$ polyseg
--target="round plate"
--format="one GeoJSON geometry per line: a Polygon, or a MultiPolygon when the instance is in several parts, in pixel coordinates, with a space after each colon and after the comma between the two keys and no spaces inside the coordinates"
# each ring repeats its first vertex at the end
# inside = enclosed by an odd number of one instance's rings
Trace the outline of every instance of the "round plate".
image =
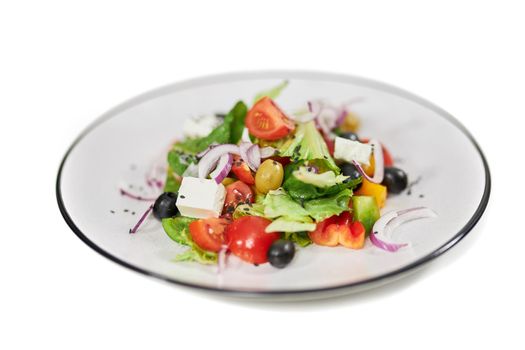
{"type": "Polygon", "coordinates": [[[445,252],[465,236],[478,221],[488,202],[490,190],[490,176],[486,161],[478,145],[464,127],[445,111],[418,97],[394,87],[365,79],[335,74],[289,71],[227,74],[185,81],[155,90],[125,102],[99,118],[80,135],[67,152],[59,169],[56,188],[59,207],[67,223],[79,238],[102,255],[130,269],[174,283],[203,289],[227,292],[242,296],[314,296],[343,293],[389,281],[411,271],[445,252]],[[405,224],[396,230],[395,239],[401,242],[410,242],[410,246],[395,253],[390,253],[377,249],[368,242],[363,250],[352,250],[341,247],[331,248],[312,245],[298,250],[293,261],[287,268],[280,270],[266,264],[255,267],[230,256],[227,268],[219,275],[216,267],[187,262],[173,262],[174,257],[186,249],[169,239],[156,219],[150,218],[135,235],[127,233],[150,203],[120,195],[119,186],[130,186],[147,196],[152,190],[145,182],[146,173],[158,159],[164,160],[169,144],[180,135],[185,118],[229,110],[240,98],[250,104],[256,93],[276,85],[284,79],[291,82],[277,100],[284,110],[293,110],[304,105],[306,101],[321,98],[337,103],[355,99],[352,109],[362,120],[361,136],[378,138],[393,153],[397,165],[408,173],[412,184],[411,189],[395,196],[390,196],[383,211],[420,206],[431,207],[439,216],[435,219],[426,219],[405,224]]]}

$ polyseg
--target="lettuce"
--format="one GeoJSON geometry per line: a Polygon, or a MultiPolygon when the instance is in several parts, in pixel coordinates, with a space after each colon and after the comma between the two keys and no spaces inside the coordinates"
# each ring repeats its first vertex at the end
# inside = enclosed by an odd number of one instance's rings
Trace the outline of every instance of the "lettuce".
{"type": "Polygon", "coordinates": [[[308,201],[304,202],[304,207],[311,217],[315,219],[316,222],[319,222],[334,215],[338,215],[344,211],[349,211],[349,202],[352,195],[352,191],[348,189],[345,189],[334,195],[327,197],[315,199],[308,201]]]}
{"type": "Polygon", "coordinates": [[[264,208],[264,216],[273,219],[279,217],[286,217],[288,220],[302,222],[312,222],[308,216],[310,214],[297,202],[292,199],[283,189],[279,189],[274,191],[270,191],[266,196],[263,202],[264,208]]]}
{"type": "Polygon", "coordinates": [[[276,99],[282,92],[287,86],[289,83],[289,81],[285,80],[278,85],[268,90],[264,91],[261,92],[256,95],[253,102],[254,104],[262,98],[267,96],[268,97],[272,99],[276,99]]]}
{"type": "Polygon", "coordinates": [[[203,250],[194,243],[189,232],[189,224],[197,219],[180,216],[170,218],[166,218],[162,220],[162,226],[169,237],[176,242],[183,245],[189,246],[188,250],[176,256],[173,261],[179,262],[182,261],[195,261],[204,264],[215,264],[217,261],[217,253],[203,250]]]}
{"type": "Polygon", "coordinates": [[[264,206],[260,203],[254,203],[252,204],[242,204],[237,206],[233,214],[233,219],[237,219],[244,216],[260,216],[264,217],[264,206]]]}
{"type": "Polygon", "coordinates": [[[342,183],[350,177],[341,175],[336,176],[334,172],[330,170],[322,173],[317,173],[310,171],[310,167],[302,166],[298,168],[300,169],[294,171],[292,175],[300,181],[304,183],[314,185],[314,186],[324,188],[333,186],[342,183]]]}
{"type": "Polygon", "coordinates": [[[311,244],[312,244],[312,240],[310,238],[308,234],[308,232],[304,231],[302,232],[285,232],[283,238],[291,241],[297,244],[302,247],[305,247],[311,244]]]}
{"type": "Polygon", "coordinates": [[[322,136],[316,127],[314,121],[311,121],[306,123],[299,123],[293,136],[286,141],[279,149],[279,155],[283,157],[291,157],[292,161],[322,159],[326,160],[328,167],[337,174],[339,174],[340,170],[335,163],[329,152],[327,145],[322,136]]]}
{"type": "Polygon", "coordinates": [[[296,221],[292,220],[287,217],[281,217],[274,220],[271,224],[266,227],[265,232],[295,232],[314,231],[316,228],[316,224],[308,217],[303,218],[304,221],[296,221]],[[311,222],[304,222],[308,220],[311,222]]]}
{"type": "Polygon", "coordinates": [[[223,144],[232,143],[236,143],[240,140],[244,126],[244,122],[247,112],[247,106],[240,100],[225,117],[223,123],[215,128],[209,135],[201,138],[190,138],[177,143],[173,146],[173,149],[182,153],[191,154],[196,154],[204,150],[213,143],[223,144]]]}
{"type": "MultiPolygon", "coordinates": [[[[298,162],[292,163],[286,166],[284,178],[283,187],[294,200],[305,201],[336,194],[346,189],[352,189],[358,185],[361,181],[361,178],[344,182],[338,182],[343,178],[339,176],[334,176],[334,184],[330,186],[319,187],[314,184],[301,181],[300,179],[296,177],[296,171],[300,171],[300,169],[305,163],[303,160],[298,162]]],[[[314,161],[315,165],[322,170],[324,167],[321,161],[314,161]]],[[[326,179],[325,178],[324,185],[329,185],[331,182],[326,179]]],[[[319,181],[321,179],[316,178],[316,184],[320,184],[319,181]]],[[[325,176],[332,176],[328,175],[322,175],[325,176]]]]}

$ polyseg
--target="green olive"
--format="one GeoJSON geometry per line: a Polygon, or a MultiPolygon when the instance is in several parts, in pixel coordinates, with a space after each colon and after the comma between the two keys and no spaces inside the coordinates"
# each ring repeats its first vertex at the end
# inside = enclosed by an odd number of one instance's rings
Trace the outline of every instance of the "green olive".
{"type": "Polygon", "coordinates": [[[284,176],[284,172],[282,164],[276,161],[268,159],[261,164],[256,173],[255,180],[255,185],[258,192],[265,194],[271,190],[276,190],[281,186],[284,176]]]}

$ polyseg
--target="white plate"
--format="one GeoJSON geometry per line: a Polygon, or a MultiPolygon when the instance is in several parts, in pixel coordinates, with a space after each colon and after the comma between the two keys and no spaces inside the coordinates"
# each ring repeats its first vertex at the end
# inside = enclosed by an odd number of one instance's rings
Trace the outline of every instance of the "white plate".
{"type": "Polygon", "coordinates": [[[206,290],[226,291],[241,296],[308,297],[332,295],[368,287],[392,280],[430,261],[452,247],[473,228],[487,206],[490,190],[490,177],[486,160],[473,138],[460,123],[443,110],[420,98],[392,86],[360,78],[334,74],[288,71],[273,71],[219,75],[178,83],[149,92],[122,104],[99,118],[80,135],[67,152],[59,170],[56,189],[59,207],[68,225],[88,245],[111,260],[136,271],[174,283],[206,290]],[[410,192],[390,197],[385,211],[424,205],[432,208],[438,215],[438,219],[427,219],[406,224],[396,231],[397,241],[411,242],[410,246],[395,253],[382,251],[368,244],[361,250],[315,246],[299,249],[294,260],[286,269],[278,270],[267,264],[256,267],[231,258],[225,272],[218,276],[215,266],[204,266],[194,263],[173,263],[172,258],[185,249],[168,238],[157,220],[151,219],[134,235],[127,234],[148,204],[121,196],[117,188],[122,181],[146,188],[144,175],[155,160],[164,158],[169,143],[181,135],[181,127],[185,118],[210,113],[228,111],[239,98],[250,103],[257,92],[276,85],[285,78],[291,82],[277,101],[285,109],[293,109],[312,99],[325,98],[335,103],[362,97],[362,102],[354,104],[353,109],[362,119],[361,136],[373,136],[381,140],[395,156],[398,165],[408,173],[411,180],[420,179],[410,192]]]}

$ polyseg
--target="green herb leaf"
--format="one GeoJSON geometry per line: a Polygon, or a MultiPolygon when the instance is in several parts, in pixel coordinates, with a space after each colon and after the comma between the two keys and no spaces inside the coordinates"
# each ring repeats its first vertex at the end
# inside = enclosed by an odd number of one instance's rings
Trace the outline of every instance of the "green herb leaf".
{"type": "Polygon", "coordinates": [[[305,202],[304,206],[310,216],[314,218],[317,223],[325,219],[334,215],[338,215],[344,211],[349,211],[349,200],[352,195],[352,191],[348,189],[344,189],[344,190],[334,195],[327,197],[315,199],[305,202]]]}
{"type": "Polygon", "coordinates": [[[163,191],[166,192],[170,192],[177,193],[180,187],[181,183],[174,175],[172,170],[171,167],[168,167],[166,177],[165,183],[163,191]]]}
{"type": "Polygon", "coordinates": [[[230,143],[237,144],[241,138],[243,131],[245,127],[245,120],[248,110],[248,109],[245,103],[240,100],[233,108],[229,113],[233,115],[233,120],[231,126],[230,143]]]}
{"type": "Polygon", "coordinates": [[[302,247],[305,247],[311,244],[312,244],[312,240],[310,238],[308,234],[308,232],[304,231],[302,232],[287,232],[285,233],[283,238],[291,241],[297,244],[302,247]]]}
{"type": "Polygon", "coordinates": [[[264,91],[261,92],[256,95],[253,102],[254,104],[262,98],[266,96],[272,99],[276,99],[288,85],[289,81],[285,80],[278,85],[268,90],[264,91]]]}
{"type": "Polygon", "coordinates": [[[340,173],[340,169],[338,168],[330,154],[326,143],[316,127],[314,121],[312,121],[305,123],[299,123],[293,136],[279,148],[279,155],[283,157],[291,157],[293,161],[323,159],[327,162],[329,169],[333,171],[336,175],[340,173]]]}
{"type": "Polygon", "coordinates": [[[162,225],[166,233],[171,239],[180,244],[190,246],[193,244],[189,231],[189,224],[196,220],[188,217],[181,216],[177,216],[172,218],[166,218],[162,220],[162,225]]]}

